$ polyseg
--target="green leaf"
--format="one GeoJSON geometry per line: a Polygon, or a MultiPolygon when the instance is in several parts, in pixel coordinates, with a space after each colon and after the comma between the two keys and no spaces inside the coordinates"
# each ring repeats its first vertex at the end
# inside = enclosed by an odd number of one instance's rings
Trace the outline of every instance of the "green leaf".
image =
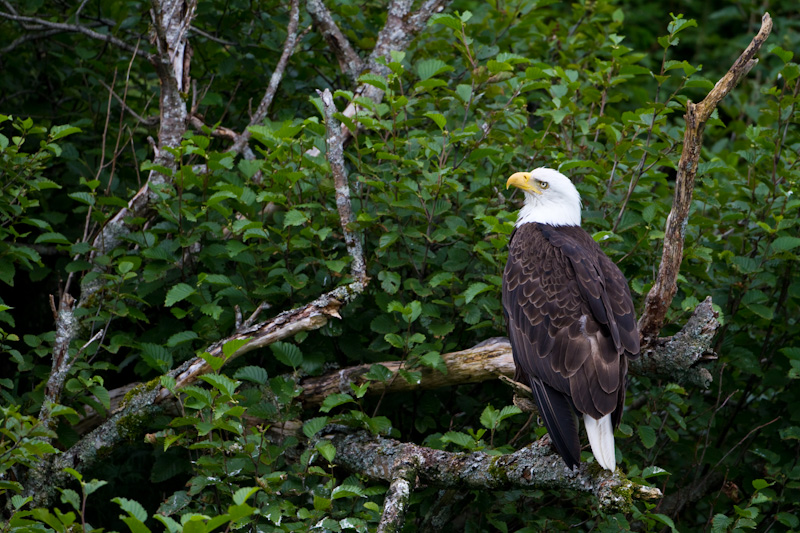
{"type": "Polygon", "coordinates": [[[673,521],[671,518],[665,515],[657,513],[652,513],[647,515],[664,524],[670,528],[673,533],[677,533],[677,530],[673,521]]]}
{"type": "Polygon", "coordinates": [[[143,522],[147,519],[148,515],[146,511],[142,505],[136,501],[125,498],[118,497],[111,500],[113,502],[118,504],[122,509],[124,511],[141,522],[143,522]]]}
{"type": "Polygon", "coordinates": [[[727,532],[729,527],[733,522],[733,518],[725,516],[724,514],[716,514],[712,520],[712,527],[711,529],[712,533],[723,533],[727,532]]]}
{"type": "Polygon", "coordinates": [[[46,243],[59,244],[71,244],[69,240],[62,234],[57,232],[47,232],[38,236],[34,242],[36,244],[46,243]]]}
{"type": "Polygon", "coordinates": [[[641,477],[645,479],[650,477],[654,477],[666,475],[670,475],[669,472],[657,466],[649,466],[644,469],[641,477]]]}
{"type": "Polygon", "coordinates": [[[378,274],[378,278],[381,282],[381,287],[386,293],[391,294],[395,294],[398,290],[400,286],[401,279],[400,275],[395,272],[387,271],[383,270],[378,274]]]}
{"type": "Polygon", "coordinates": [[[335,448],[331,442],[326,440],[324,440],[316,443],[315,447],[320,453],[328,462],[328,463],[332,463],[335,456],[336,452],[335,448]]]}
{"type": "Polygon", "coordinates": [[[364,376],[365,379],[384,382],[389,380],[393,376],[393,372],[383,365],[381,364],[374,364],[370,366],[370,369],[364,376]]]}
{"type": "Polygon", "coordinates": [[[81,503],[79,495],[74,490],[70,489],[65,489],[57,488],[61,493],[61,498],[60,498],[62,502],[70,505],[74,509],[80,513],[81,507],[81,503]]]}
{"type": "Polygon", "coordinates": [[[410,384],[413,385],[419,385],[421,381],[421,372],[417,371],[409,371],[402,368],[398,370],[398,374],[410,384]]]}
{"type": "Polygon", "coordinates": [[[656,441],[656,435],[655,431],[651,426],[647,425],[639,425],[637,429],[640,438],[645,448],[650,449],[655,445],[656,441]]]}
{"type": "Polygon", "coordinates": [[[103,386],[98,384],[93,386],[89,388],[90,391],[105,408],[108,409],[110,408],[110,395],[108,390],[103,386]]]}
{"type": "Polygon", "coordinates": [[[18,510],[33,500],[33,496],[23,497],[19,495],[14,495],[11,499],[12,507],[13,505],[14,510],[18,510]]]}
{"type": "Polygon", "coordinates": [[[248,498],[260,490],[259,487],[242,487],[237,490],[233,495],[232,499],[236,505],[243,505],[248,498]]]}
{"type": "Polygon", "coordinates": [[[502,408],[500,414],[499,420],[502,421],[515,415],[522,414],[522,410],[514,405],[509,405],[502,408]]]}
{"type": "Polygon", "coordinates": [[[92,481],[84,483],[83,488],[85,494],[88,495],[93,493],[100,488],[106,485],[108,482],[104,480],[93,479],[92,481]]]}
{"type": "Polygon", "coordinates": [[[490,289],[492,287],[482,282],[477,282],[471,284],[463,294],[465,299],[465,304],[469,304],[477,295],[490,289]]]}
{"type": "Polygon", "coordinates": [[[772,243],[772,247],[776,250],[782,252],[792,250],[800,245],[800,238],[796,237],[788,236],[782,236],[784,237],[779,237],[772,243]]]}
{"type": "Polygon", "coordinates": [[[499,411],[492,407],[491,405],[487,405],[484,409],[480,417],[480,423],[485,427],[490,430],[495,429],[500,420],[499,417],[499,411]]]}
{"type": "Polygon", "coordinates": [[[72,408],[62,405],[52,405],[51,408],[50,413],[52,417],[59,416],[69,416],[71,415],[78,416],[78,413],[72,408]]]}
{"type": "Polygon", "coordinates": [[[768,320],[772,320],[774,317],[774,312],[772,308],[761,304],[752,303],[746,306],[749,310],[761,317],[768,320]]]}
{"type": "Polygon", "coordinates": [[[227,359],[234,355],[237,351],[237,350],[251,341],[251,338],[246,338],[242,339],[233,339],[229,340],[223,344],[222,348],[223,356],[227,359]]]}
{"type": "Polygon", "coordinates": [[[311,438],[320,431],[328,424],[329,418],[325,416],[312,418],[306,421],[303,426],[303,432],[306,437],[310,439],[311,438]]]}
{"type": "Polygon", "coordinates": [[[292,209],[286,213],[283,223],[284,227],[299,226],[305,224],[308,220],[305,214],[298,210],[292,209]]]}
{"type": "Polygon", "coordinates": [[[451,15],[447,14],[435,13],[429,18],[428,25],[429,26],[436,24],[441,24],[459,32],[461,31],[462,27],[462,22],[457,18],[451,15]]]}
{"type": "Polygon", "coordinates": [[[800,524],[800,519],[794,514],[787,512],[781,512],[776,515],[776,519],[781,523],[786,526],[792,529],[797,529],[800,524]]]}
{"type": "Polygon", "coordinates": [[[423,115],[434,121],[441,130],[445,129],[446,123],[446,118],[442,114],[435,112],[427,112],[423,115]]]}
{"type": "Polygon", "coordinates": [[[388,87],[386,78],[380,75],[373,73],[366,73],[361,75],[358,79],[359,83],[365,83],[371,85],[384,91],[386,91],[388,87]]]}
{"type": "Polygon", "coordinates": [[[668,24],[668,32],[673,35],[674,35],[685,29],[692,27],[697,27],[697,23],[695,19],[683,19],[681,15],[676,16],[678,17],[673,16],[673,20],[668,24]]]}
{"type": "Polygon", "coordinates": [[[204,381],[210,384],[224,395],[231,398],[235,395],[235,390],[241,383],[240,381],[236,381],[222,374],[206,374],[199,377],[204,381]]]}
{"type": "Polygon", "coordinates": [[[778,56],[785,64],[791,61],[793,57],[793,52],[786,50],[779,46],[773,45],[769,51],[769,52],[778,56]]]}
{"type": "Polygon", "coordinates": [[[200,338],[196,332],[187,330],[176,333],[170,336],[166,343],[166,347],[174,347],[191,341],[200,338]]]}
{"type": "Polygon", "coordinates": [[[379,239],[379,248],[384,249],[390,246],[396,241],[397,241],[399,237],[399,233],[395,232],[390,232],[382,235],[379,239]]]}
{"type": "Polygon", "coordinates": [[[95,197],[90,193],[82,191],[70,193],[67,195],[74,200],[81,203],[88,205],[95,205],[95,197]]]}
{"type": "Polygon", "coordinates": [[[286,365],[296,369],[303,363],[303,356],[301,350],[296,345],[286,342],[278,341],[271,344],[270,348],[277,360],[286,365]]]}
{"type": "Polygon", "coordinates": [[[336,393],[330,395],[325,398],[320,409],[320,411],[325,413],[330,412],[334,408],[341,405],[355,401],[349,394],[343,393],[336,393]]]}
{"type": "Polygon", "coordinates": [[[441,437],[441,442],[450,442],[465,448],[471,449],[475,443],[474,439],[470,436],[460,432],[450,431],[441,437]]]}
{"type": "Polygon", "coordinates": [[[266,370],[257,366],[246,366],[237,370],[234,374],[234,378],[248,381],[259,384],[266,384],[268,380],[268,374],[266,370]]]}
{"type": "Polygon", "coordinates": [[[178,283],[170,288],[170,289],[167,293],[165,300],[165,305],[169,307],[173,306],[177,302],[181,301],[194,294],[195,290],[194,288],[185,283],[178,283]]]}
{"type": "Polygon", "coordinates": [[[50,131],[50,140],[57,140],[65,137],[72,134],[82,132],[80,128],[65,124],[66,125],[53,126],[50,131]]]}
{"type": "Polygon", "coordinates": [[[333,489],[331,495],[332,499],[338,499],[346,497],[363,497],[364,495],[363,491],[360,487],[353,485],[347,485],[343,484],[333,489]]]}
{"type": "Polygon", "coordinates": [[[405,348],[405,342],[403,338],[399,335],[394,333],[388,333],[384,335],[384,340],[388,343],[395,348],[401,349],[405,348]]]}

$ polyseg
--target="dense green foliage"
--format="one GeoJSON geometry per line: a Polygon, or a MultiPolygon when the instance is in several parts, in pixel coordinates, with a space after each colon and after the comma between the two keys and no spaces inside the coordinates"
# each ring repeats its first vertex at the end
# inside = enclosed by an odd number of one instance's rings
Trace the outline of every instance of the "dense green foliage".
{"type": "MultiPolygon", "coordinates": [[[[285,38],[287,10],[277,2],[207,1],[198,5],[191,74],[196,83],[186,98],[209,127],[187,134],[149,216],[129,221],[136,229],[120,245],[88,262],[93,236],[143,184],[153,156],[146,138],[159,133],[145,118],[158,113],[158,79],[146,60],[81,34],[65,33],[18,43],[0,58],[0,344],[5,355],[0,362],[0,490],[7,530],[84,529],[199,531],[246,525],[259,531],[375,529],[386,488],[336,467],[335,449],[325,441],[308,441],[329,422],[346,423],[437,448],[505,452],[527,444],[545,429],[527,429],[505,386],[494,383],[371,397],[362,388],[329,397],[320,409],[301,409],[296,379],[356,364],[404,360],[399,377],[375,364],[370,379],[418,381],[422,365],[446,372],[441,355],[505,333],[499,295],[507,242],[520,198],[503,191],[510,172],[549,165],[571,176],[583,196],[585,226],[626,274],[638,305],[654,281],[683,133],[685,101],[702,98],[758,30],[761,11],[755,2],[707,4],[698,13],[687,3],[626,2],[454,2],[406,51],[392,55],[389,77],[366,73],[359,81],[387,90],[379,105],[357,96],[316,31],[303,35],[267,121],[252,129],[255,160],[234,157],[211,131],[218,124],[240,131],[269,80],[285,38]],[[133,382],[155,380],[234,330],[236,306],[247,317],[264,301],[271,306],[262,317],[301,305],[349,279],[349,258],[342,236],[325,149],[325,129],[315,89],[332,88],[340,109],[355,99],[363,106],[355,120],[339,117],[357,134],[346,150],[357,230],[363,234],[370,284],[364,294],[341,311],[343,319],[248,355],[230,365],[209,357],[215,372],[179,392],[181,413],[137,421],[137,439],[111,451],[90,472],[74,472],[53,507],[34,509],[21,495],[26,468],[81,439],[74,425],[87,408],[106,413],[111,389],[133,382]],[[77,310],[82,331],[69,348],[78,358],[67,379],[53,436],[37,422],[56,339],[47,296],[66,289],[75,295],[96,281],[103,287],[77,310]],[[298,419],[304,423],[296,436],[274,431],[298,419]],[[139,117],[132,116],[109,92],[109,86],[139,117]]],[[[710,481],[691,503],[673,513],[640,502],[633,516],[604,514],[586,495],[527,491],[469,493],[453,527],[469,531],[614,530],[621,528],[697,530],[800,529],[800,416],[798,411],[800,279],[797,275],[800,166],[798,13],[777,8],[774,30],[758,65],[708,122],[678,290],[664,334],[677,332],[697,303],[710,295],[724,317],[710,391],[694,390],[640,376],[630,379],[629,406],[616,436],[625,473],[654,484],[670,496],[710,481]]],[[[133,44],[149,30],[146,4],[92,0],[80,19],[133,44]]],[[[384,3],[344,1],[328,5],[354,45],[369,51],[385,19],[384,3]]],[[[16,7],[20,13],[58,21],[72,17],[75,7],[39,1],[16,7]]],[[[438,491],[430,488],[414,492],[406,530],[423,519],[438,491]]],[[[1,47],[30,31],[0,18],[1,47]]],[[[312,23],[301,7],[301,28],[312,23]]]]}

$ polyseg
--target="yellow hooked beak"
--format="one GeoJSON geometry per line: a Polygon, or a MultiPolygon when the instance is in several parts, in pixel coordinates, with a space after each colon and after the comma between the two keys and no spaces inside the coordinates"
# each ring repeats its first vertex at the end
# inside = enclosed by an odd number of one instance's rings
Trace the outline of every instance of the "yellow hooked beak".
{"type": "Polygon", "coordinates": [[[537,194],[542,194],[542,190],[536,186],[535,181],[531,181],[531,172],[517,172],[510,176],[507,181],[507,189],[513,186],[517,187],[525,191],[537,194]]]}

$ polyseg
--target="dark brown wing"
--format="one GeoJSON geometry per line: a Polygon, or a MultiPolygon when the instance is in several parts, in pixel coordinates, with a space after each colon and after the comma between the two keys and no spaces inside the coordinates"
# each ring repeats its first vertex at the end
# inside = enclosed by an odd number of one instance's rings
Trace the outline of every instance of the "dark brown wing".
{"type": "Polygon", "coordinates": [[[578,463],[580,447],[574,409],[598,419],[611,412],[614,425],[619,422],[624,402],[627,356],[635,356],[639,350],[639,339],[633,306],[625,278],[586,232],[578,227],[557,227],[535,224],[525,224],[515,230],[509,248],[509,257],[504,274],[503,304],[518,375],[524,376],[531,385],[541,413],[556,448],[569,466],[578,463]]]}

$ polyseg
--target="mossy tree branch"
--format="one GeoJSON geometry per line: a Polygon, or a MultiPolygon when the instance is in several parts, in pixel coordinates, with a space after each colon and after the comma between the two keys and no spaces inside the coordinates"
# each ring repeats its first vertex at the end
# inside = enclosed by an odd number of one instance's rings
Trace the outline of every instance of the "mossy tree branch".
{"type": "MultiPolygon", "coordinates": [[[[336,449],[335,460],[339,465],[378,481],[386,481],[398,486],[398,491],[402,492],[403,479],[412,489],[420,485],[448,488],[509,490],[515,488],[576,490],[593,494],[602,508],[629,510],[633,499],[653,499],[662,497],[658,488],[644,486],[631,482],[618,470],[612,474],[595,464],[583,463],[576,469],[567,468],[558,454],[551,448],[547,439],[541,439],[511,454],[493,455],[482,452],[448,452],[373,435],[365,431],[341,431],[334,426],[330,432],[319,438],[330,441],[336,449]]],[[[392,505],[397,506],[398,497],[392,497],[392,505]]]]}

